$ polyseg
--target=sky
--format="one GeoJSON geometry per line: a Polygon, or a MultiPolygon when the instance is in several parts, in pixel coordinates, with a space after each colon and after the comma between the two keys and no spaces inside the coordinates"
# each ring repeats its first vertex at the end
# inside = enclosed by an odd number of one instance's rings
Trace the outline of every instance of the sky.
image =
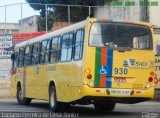
{"type": "MultiPolygon", "coordinates": [[[[6,22],[9,23],[18,23],[18,22],[21,18],[21,5],[17,3],[26,3],[26,1],[24,0],[0,0],[0,22],[5,22],[5,9],[4,5],[17,4],[15,5],[7,6],[6,9],[6,22]]],[[[40,14],[38,12],[38,11],[33,10],[33,8],[32,8],[27,4],[23,4],[22,7],[22,18],[25,18],[31,16],[40,14]]]]}

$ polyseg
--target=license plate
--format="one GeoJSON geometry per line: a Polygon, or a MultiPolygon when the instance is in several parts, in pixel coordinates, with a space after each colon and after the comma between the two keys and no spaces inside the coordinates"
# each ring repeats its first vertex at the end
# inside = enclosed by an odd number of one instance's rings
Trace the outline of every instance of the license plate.
{"type": "Polygon", "coordinates": [[[116,77],[118,78],[114,78],[114,82],[119,82],[117,83],[122,82],[126,82],[126,78],[120,77],[116,77]]]}
{"type": "Polygon", "coordinates": [[[115,94],[124,95],[130,95],[131,91],[132,90],[110,90],[111,94],[115,94]]]}

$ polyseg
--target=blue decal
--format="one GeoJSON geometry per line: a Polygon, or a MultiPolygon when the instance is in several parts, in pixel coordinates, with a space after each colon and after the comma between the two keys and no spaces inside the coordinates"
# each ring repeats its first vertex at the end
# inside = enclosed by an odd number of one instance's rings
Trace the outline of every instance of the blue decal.
{"type": "Polygon", "coordinates": [[[108,48],[108,54],[107,58],[109,59],[107,59],[108,63],[107,61],[108,65],[108,70],[107,77],[106,86],[107,88],[111,88],[112,84],[111,77],[112,77],[112,73],[113,59],[113,49],[112,48],[108,48]]]}
{"type": "Polygon", "coordinates": [[[123,66],[125,67],[129,67],[129,65],[127,61],[125,59],[124,62],[123,66]]]}
{"type": "Polygon", "coordinates": [[[100,69],[100,73],[101,75],[106,74],[107,74],[108,68],[108,66],[101,66],[100,69]]]}

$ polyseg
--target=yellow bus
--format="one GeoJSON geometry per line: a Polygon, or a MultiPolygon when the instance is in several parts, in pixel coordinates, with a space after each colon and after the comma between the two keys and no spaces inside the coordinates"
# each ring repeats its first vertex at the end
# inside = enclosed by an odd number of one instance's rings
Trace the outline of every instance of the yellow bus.
{"type": "Polygon", "coordinates": [[[154,95],[154,61],[153,38],[153,28],[151,24],[142,22],[132,22],[128,21],[124,22],[117,22],[111,19],[103,19],[87,18],[86,20],[47,34],[15,45],[13,54],[11,58],[13,62],[12,75],[12,94],[17,97],[18,103],[25,105],[30,104],[31,100],[34,99],[48,100],[51,111],[60,111],[64,108],[68,107],[71,104],[94,104],[95,110],[102,111],[113,111],[116,103],[130,103],[128,104],[136,103],[152,99],[154,95]]]}

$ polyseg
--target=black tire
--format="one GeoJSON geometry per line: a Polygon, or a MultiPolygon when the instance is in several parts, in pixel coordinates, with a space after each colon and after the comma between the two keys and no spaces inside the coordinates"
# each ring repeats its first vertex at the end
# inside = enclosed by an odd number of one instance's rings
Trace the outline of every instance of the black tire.
{"type": "Polygon", "coordinates": [[[56,90],[54,86],[51,86],[49,92],[49,107],[52,112],[62,112],[68,110],[70,106],[70,104],[61,102],[58,102],[56,96],[56,90]]]}
{"type": "Polygon", "coordinates": [[[101,112],[109,112],[113,111],[115,107],[115,103],[94,103],[94,107],[96,111],[101,112]]]}
{"type": "Polygon", "coordinates": [[[17,95],[16,95],[18,103],[22,105],[29,105],[30,104],[32,99],[31,98],[27,98],[22,96],[22,91],[21,87],[18,87],[17,90],[17,95]]]}

